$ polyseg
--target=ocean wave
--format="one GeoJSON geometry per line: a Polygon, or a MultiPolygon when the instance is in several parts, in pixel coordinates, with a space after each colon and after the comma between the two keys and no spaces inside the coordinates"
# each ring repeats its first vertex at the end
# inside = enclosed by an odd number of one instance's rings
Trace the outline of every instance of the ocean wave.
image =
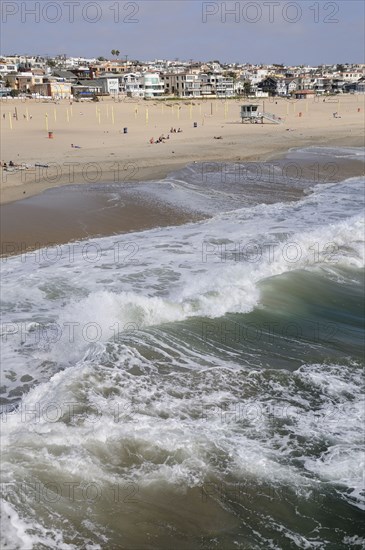
{"type": "Polygon", "coordinates": [[[52,548],[101,548],[120,537],[120,522],[128,544],[142,533],[130,520],[137,511],[150,532],[156,523],[156,502],[175,530],[179,524],[178,509],[195,527],[199,537],[203,531],[202,501],[211,503],[207,516],[220,519],[222,534],[245,512],[251,519],[234,531],[238,538],[254,547],[270,547],[272,540],[305,548],[335,544],[340,540],[356,549],[360,539],[353,536],[353,523],[364,508],[362,461],[363,398],[361,365],[353,361],[350,344],[356,347],[360,329],[357,302],[364,261],[363,179],[351,178],[340,183],[315,186],[310,194],[297,201],[250,205],[221,213],[201,222],[79,242],[6,259],[2,265],[3,314],[2,323],[2,470],[4,483],[59,488],[71,483],[82,490],[92,483],[109,496],[93,507],[85,498],[78,507],[65,496],[48,502],[28,494],[4,496],[3,510],[5,519],[4,544],[13,539],[19,549],[42,545],[52,548]],[[343,348],[327,336],[311,341],[287,334],[267,344],[242,342],[230,346],[224,338],[204,338],[198,324],[221,319],[244,324],[251,314],[264,322],[312,320],[330,322],[334,314],[342,332],[354,330],[349,346],[343,348]],[[113,491],[120,484],[138,493],[137,501],[113,501],[113,491]],[[311,518],[311,533],[303,525],[293,532],[289,510],[295,509],[299,518],[311,518]],[[105,511],[118,521],[107,533],[99,521],[105,511]],[[330,530],[334,504],[343,520],[338,530],[330,530]],[[280,501],[279,512],[271,502],[280,501]],[[51,520],[53,533],[46,527],[51,520]]]}

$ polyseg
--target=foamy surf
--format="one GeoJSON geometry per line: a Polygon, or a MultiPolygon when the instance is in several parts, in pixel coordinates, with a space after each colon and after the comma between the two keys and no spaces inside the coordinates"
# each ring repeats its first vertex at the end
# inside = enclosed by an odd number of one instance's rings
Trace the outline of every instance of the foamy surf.
{"type": "MultiPolygon", "coordinates": [[[[362,382],[364,230],[362,178],[351,178],[341,182],[311,186],[310,193],[294,201],[252,204],[233,209],[225,188],[228,209],[201,222],[75,243],[7,259],[2,265],[2,410],[3,546],[13,541],[14,548],[195,548],[286,548],[357,548],[361,543],[361,514],[364,508],[363,469],[363,395],[362,382]],[[332,528],[336,516],[342,521],[332,528]]],[[[192,175],[191,188],[182,181],[173,188],[185,199],[209,192],[213,202],[222,198],[217,189],[200,189],[192,175]]]]}

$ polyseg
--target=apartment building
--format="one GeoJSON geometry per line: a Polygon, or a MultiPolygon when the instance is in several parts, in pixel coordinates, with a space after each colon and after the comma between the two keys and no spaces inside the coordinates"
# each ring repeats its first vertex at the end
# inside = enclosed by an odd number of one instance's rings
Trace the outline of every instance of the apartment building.
{"type": "Polygon", "coordinates": [[[18,68],[18,66],[17,64],[8,62],[4,60],[0,61],[0,77],[2,77],[7,74],[13,72],[17,72],[18,68]]]}
{"type": "Polygon", "coordinates": [[[234,82],[232,77],[226,77],[220,74],[214,74],[211,73],[207,74],[201,74],[201,79],[202,95],[207,96],[211,95],[219,97],[230,97],[234,96],[235,92],[234,86],[234,82]]]}
{"type": "Polygon", "coordinates": [[[162,80],[164,85],[165,93],[169,95],[183,97],[201,97],[201,78],[198,74],[183,73],[179,74],[173,73],[175,74],[166,74],[162,75],[162,80]]]}
{"type": "Polygon", "coordinates": [[[145,73],[142,77],[142,87],[143,85],[144,96],[146,99],[151,98],[160,97],[164,95],[164,84],[160,77],[159,73],[145,73]]]}

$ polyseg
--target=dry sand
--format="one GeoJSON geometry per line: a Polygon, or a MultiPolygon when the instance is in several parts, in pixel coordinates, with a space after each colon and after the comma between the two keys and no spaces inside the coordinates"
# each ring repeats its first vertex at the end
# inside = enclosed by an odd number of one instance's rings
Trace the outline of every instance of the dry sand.
{"type": "Polygon", "coordinates": [[[188,101],[168,102],[124,100],[118,103],[108,98],[98,103],[62,101],[58,104],[32,100],[1,100],[1,161],[6,162],[25,163],[33,166],[27,170],[1,173],[1,203],[11,202],[38,194],[47,188],[75,183],[120,182],[149,180],[164,177],[167,173],[194,161],[266,160],[283,154],[291,147],[322,145],[363,146],[365,95],[350,95],[339,98],[294,101],[283,99],[259,101],[260,109],[282,117],[282,124],[240,124],[240,106],[244,101],[196,100],[191,106],[188,101]],[[150,145],[149,140],[169,133],[171,127],[181,127],[183,133],[170,135],[170,140],[163,143],[150,145]],[[48,164],[49,168],[33,167],[37,164],[48,164]],[[54,133],[54,138],[49,140],[47,130],[54,133]],[[129,129],[127,134],[122,133],[125,126],[129,129]],[[338,111],[340,118],[332,117],[338,111]],[[16,109],[18,119],[13,118],[16,109]],[[73,143],[81,148],[72,148],[73,143]]]}

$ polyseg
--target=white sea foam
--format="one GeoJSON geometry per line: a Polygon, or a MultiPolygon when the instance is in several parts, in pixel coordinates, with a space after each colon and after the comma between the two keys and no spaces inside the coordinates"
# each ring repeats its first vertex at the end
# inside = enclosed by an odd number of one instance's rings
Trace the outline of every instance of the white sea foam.
{"type": "Polygon", "coordinates": [[[253,310],[260,301],[259,283],[265,279],[298,269],[322,269],[331,277],[344,277],[343,268],[352,277],[351,270],[364,266],[364,225],[361,199],[362,179],[352,178],[341,183],[316,186],[313,194],[295,203],[257,206],[217,215],[213,219],[180,227],[158,229],[116,237],[109,237],[61,247],[52,255],[40,251],[36,254],[9,258],[2,264],[2,296],[5,301],[2,322],[3,373],[9,390],[18,384],[17,380],[31,373],[36,380],[42,381],[60,365],[73,364],[97,345],[106,343],[119,332],[183,320],[192,317],[219,317],[228,312],[243,313],[253,310]]]}
{"type": "Polygon", "coordinates": [[[64,543],[62,534],[59,530],[47,529],[35,520],[27,520],[21,519],[14,507],[9,502],[0,499],[1,522],[0,543],[2,548],[8,548],[12,550],[32,550],[41,546],[48,548],[64,550],[77,550],[77,545],[64,543]]]}
{"type": "Polygon", "coordinates": [[[290,153],[294,154],[295,158],[303,154],[306,156],[310,155],[314,155],[322,157],[339,158],[355,160],[365,160],[365,152],[363,147],[325,147],[311,146],[313,147],[299,148],[290,149],[290,153]]]}
{"type": "MultiPolygon", "coordinates": [[[[361,377],[357,365],[304,364],[297,372],[251,369],[236,353],[223,360],[204,349],[190,349],[190,344],[165,335],[162,327],[195,318],[216,319],[228,313],[245,314],[260,305],[262,282],[295,270],[320,271],[325,278],[337,273],[345,285],[364,264],[364,230],[361,178],[353,178],[340,183],[316,186],[312,194],[297,202],[255,206],[223,213],[203,222],[93,240],[87,244],[97,252],[95,262],[85,255],[85,243],[63,246],[56,262],[40,251],[37,257],[12,257],[3,264],[2,289],[5,304],[1,330],[2,336],[3,383],[12,399],[18,398],[20,405],[3,416],[3,469],[19,480],[67,479],[85,483],[92,480],[104,487],[123,481],[137,483],[141,490],[166,487],[181,494],[213,481],[250,479],[280,487],[287,486],[303,499],[333,487],[352,505],[363,508],[361,448],[362,412],[361,377]],[[312,453],[312,444],[317,444],[321,453],[312,453]],[[27,392],[20,401],[19,386],[27,392]],[[22,377],[32,377],[25,387],[22,377]],[[128,341],[128,333],[139,333],[128,341]]],[[[48,543],[48,533],[41,521],[23,520],[19,508],[5,502],[5,514],[10,515],[5,537],[12,537],[21,549],[45,541],[51,547],[67,548],[59,531],[48,543]]],[[[307,540],[292,533],[304,548],[307,540]]],[[[348,542],[356,547],[356,539],[348,542]]]]}

